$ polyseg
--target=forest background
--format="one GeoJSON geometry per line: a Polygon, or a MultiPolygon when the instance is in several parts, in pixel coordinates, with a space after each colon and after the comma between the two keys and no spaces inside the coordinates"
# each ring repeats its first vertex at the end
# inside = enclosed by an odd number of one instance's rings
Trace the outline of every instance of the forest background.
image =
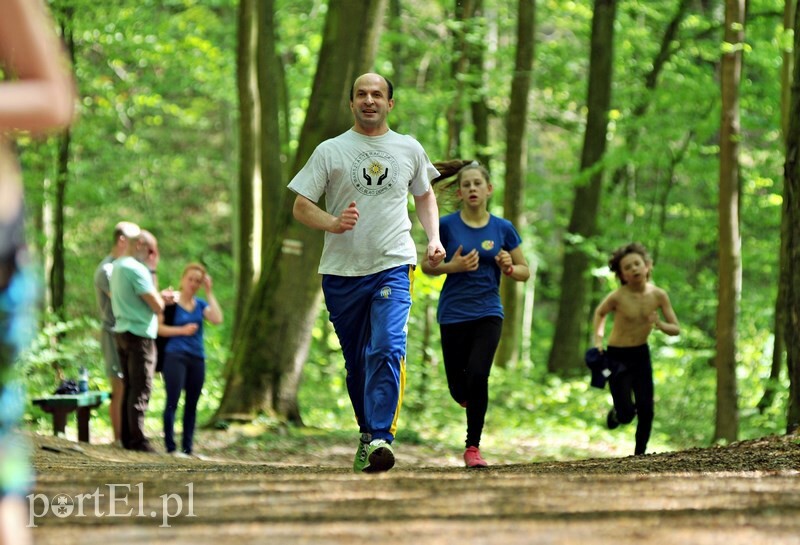
{"type": "MultiPolygon", "coordinates": [[[[345,388],[342,357],[316,290],[312,302],[293,307],[291,289],[265,307],[259,304],[259,272],[297,251],[298,241],[280,229],[287,183],[303,149],[304,124],[315,107],[315,75],[325,67],[326,29],[338,26],[342,36],[371,29],[374,39],[374,60],[368,67],[394,80],[396,106],[388,121],[394,130],[416,136],[433,160],[478,158],[489,165],[496,190],[491,212],[513,217],[535,274],[518,294],[503,293],[515,306],[490,383],[491,400],[484,441],[497,447],[511,440],[528,445],[531,459],[632,452],[632,431],[612,434],[603,428],[609,393],[591,388],[581,354],[589,346],[591,310],[617,283],[605,266],[611,250],[634,239],[647,245],[655,261],[654,282],[668,291],[683,329],[678,339],[652,334],[657,409],[651,450],[672,450],[786,432],[789,382],[780,353],[774,358],[783,194],[785,65],[793,43],[782,0],[751,0],[748,5],[740,84],[739,190],[741,242],[741,293],[737,295],[735,333],[736,434],[720,434],[717,418],[718,205],[720,198],[721,57],[725,49],[725,3],[708,0],[477,2],[272,0],[260,3],[274,50],[281,77],[267,82],[278,97],[277,159],[256,188],[242,184],[248,138],[243,130],[242,57],[246,0],[111,0],[101,3],[78,0],[49,1],[71,53],[80,95],[80,117],[68,134],[42,140],[19,139],[29,214],[29,239],[41,265],[44,298],[40,333],[23,366],[30,396],[53,392],[61,377],[75,377],[79,366],[89,366],[93,387],[106,390],[92,277],[96,265],[109,251],[114,223],[133,220],[156,234],[161,248],[160,287],[177,286],[185,263],[203,261],[214,280],[214,290],[227,316],[222,327],[206,327],[207,378],[200,406],[201,420],[221,427],[238,420],[260,423],[268,434],[298,424],[332,430],[356,429],[345,388]],[[602,154],[588,165],[591,61],[607,51],[610,85],[602,154]],[[585,293],[578,297],[581,328],[564,339],[557,330],[564,301],[576,289],[565,280],[575,251],[585,258],[585,293]],[[289,326],[255,328],[259,307],[289,315],[306,304],[313,312],[307,343],[289,326]],[[244,349],[240,335],[276,354],[289,351],[297,369],[274,366],[258,351],[244,349]],[[612,8],[610,42],[597,44],[592,28],[612,8]],[[522,122],[519,162],[510,163],[509,126],[522,122]],[[580,212],[582,189],[598,187],[596,211],[580,212]],[[571,228],[571,217],[596,216],[596,224],[586,236],[571,228]],[[268,388],[248,380],[243,369],[277,377],[268,388]],[[513,98],[520,73],[530,77],[523,106],[513,98]],[[239,395],[242,381],[271,394],[239,395]],[[520,70],[521,44],[529,47],[531,67],[520,70]],[[252,400],[247,407],[226,407],[226,397],[252,400]]],[[[409,330],[408,381],[399,440],[459,443],[464,435],[463,411],[448,397],[434,316],[441,280],[417,272],[409,330]]],[[[157,381],[147,426],[159,437],[163,390],[157,381]]],[[[31,429],[49,432],[49,417],[31,407],[26,418],[31,429]]],[[[454,209],[453,198],[439,194],[443,214],[454,209]]],[[[304,265],[296,274],[314,279],[316,266],[304,265]]],[[[101,410],[96,425],[108,424],[101,410]]]]}

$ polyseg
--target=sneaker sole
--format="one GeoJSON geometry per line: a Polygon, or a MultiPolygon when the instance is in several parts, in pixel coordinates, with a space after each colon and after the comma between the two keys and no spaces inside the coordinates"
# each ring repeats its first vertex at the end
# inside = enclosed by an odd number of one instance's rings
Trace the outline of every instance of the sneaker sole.
{"type": "Polygon", "coordinates": [[[363,470],[364,473],[376,473],[390,470],[395,465],[395,459],[392,449],[385,447],[379,447],[369,455],[367,466],[363,470]]]}

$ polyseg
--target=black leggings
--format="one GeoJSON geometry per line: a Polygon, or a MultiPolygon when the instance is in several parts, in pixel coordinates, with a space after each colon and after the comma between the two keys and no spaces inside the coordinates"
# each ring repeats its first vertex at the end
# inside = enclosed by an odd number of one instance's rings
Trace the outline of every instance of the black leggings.
{"type": "Polygon", "coordinates": [[[609,380],[610,389],[618,421],[623,424],[631,423],[635,415],[638,417],[635,438],[635,454],[644,454],[650,436],[654,414],[654,391],[651,360],[648,344],[634,347],[620,347],[608,346],[606,353],[611,363],[612,374],[609,380]]]}
{"type": "Polygon", "coordinates": [[[475,320],[451,324],[440,325],[442,349],[446,374],[450,393],[454,400],[461,404],[466,403],[467,429],[466,446],[479,446],[488,404],[488,380],[495,352],[501,336],[503,320],[495,315],[475,320]]]}

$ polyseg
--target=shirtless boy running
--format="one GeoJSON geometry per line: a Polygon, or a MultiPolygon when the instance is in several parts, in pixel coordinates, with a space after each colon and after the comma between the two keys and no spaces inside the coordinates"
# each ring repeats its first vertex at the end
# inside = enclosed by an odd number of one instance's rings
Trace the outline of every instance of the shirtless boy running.
{"type": "Polygon", "coordinates": [[[609,261],[609,267],[618,277],[622,285],[607,296],[595,310],[593,324],[594,344],[602,353],[606,319],[609,312],[614,314],[612,330],[605,352],[612,374],[608,379],[614,406],[608,413],[607,424],[610,429],[629,423],[638,415],[634,455],[644,454],[650,435],[654,413],[654,393],[651,358],[647,340],[651,331],[657,329],[669,335],[678,335],[680,331],[678,320],[666,292],[651,282],[652,261],[645,247],[638,243],[631,243],[616,250],[609,261]]]}

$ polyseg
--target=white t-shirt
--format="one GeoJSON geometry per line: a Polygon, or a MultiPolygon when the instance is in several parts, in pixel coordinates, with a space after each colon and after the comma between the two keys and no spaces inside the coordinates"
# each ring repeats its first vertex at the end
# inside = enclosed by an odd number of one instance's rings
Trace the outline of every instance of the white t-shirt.
{"type": "Polygon", "coordinates": [[[325,194],[327,212],[337,217],[351,202],[355,202],[360,215],[354,229],[341,234],[325,233],[324,247],[318,271],[322,274],[345,276],[363,276],[405,264],[416,264],[417,256],[416,248],[410,233],[412,224],[408,215],[408,192],[418,197],[430,190],[430,183],[438,174],[421,145],[412,137],[391,131],[379,136],[365,136],[351,129],[337,137],[321,142],[306,164],[290,182],[288,188],[316,203],[325,194]]]}

